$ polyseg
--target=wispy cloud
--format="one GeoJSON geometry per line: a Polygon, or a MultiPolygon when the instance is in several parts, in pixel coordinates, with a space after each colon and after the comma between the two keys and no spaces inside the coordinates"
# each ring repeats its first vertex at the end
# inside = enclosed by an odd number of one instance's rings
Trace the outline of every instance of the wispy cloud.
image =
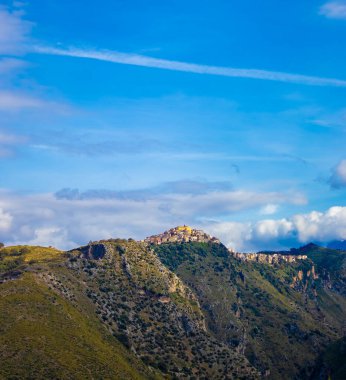
{"type": "Polygon", "coordinates": [[[332,188],[341,188],[346,187],[346,159],[344,159],[339,162],[332,170],[332,174],[329,179],[328,181],[332,188]]]}
{"type": "Polygon", "coordinates": [[[24,46],[28,41],[29,36],[34,23],[32,23],[23,19],[23,10],[11,10],[0,5],[0,54],[15,54],[20,53],[24,51],[24,46]]]}
{"type": "MultiPolygon", "coordinates": [[[[40,45],[36,46],[32,46],[32,42],[30,36],[33,25],[33,23],[24,19],[24,11],[15,7],[12,10],[0,5],[0,54],[18,54],[29,51],[44,54],[57,55],[91,59],[99,60],[121,64],[138,66],[193,73],[230,77],[256,79],[300,84],[318,86],[325,86],[346,87],[346,80],[342,79],[321,77],[275,71],[245,68],[239,68],[205,65],[179,61],[155,58],[145,55],[103,50],[82,49],[73,47],[69,48],[58,48],[40,45]]],[[[346,2],[330,2],[321,7],[320,13],[327,17],[338,18],[346,18],[346,2]]],[[[19,62],[12,61],[11,64],[19,65],[19,62]]],[[[3,62],[3,65],[8,66],[9,62],[3,62]]]]}
{"type": "MultiPolygon", "coordinates": [[[[80,140],[69,142],[63,142],[59,141],[51,143],[34,143],[30,145],[31,149],[59,152],[63,154],[86,156],[118,156],[134,156],[148,159],[152,159],[166,161],[220,161],[224,162],[226,161],[265,162],[277,162],[298,161],[307,164],[306,160],[285,154],[261,155],[229,155],[225,153],[213,152],[186,151],[176,152],[174,144],[165,144],[164,142],[160,145],[150,140],[143,139],[135,143],[123,140],[119,141],[103,141],[96,143],[91,143],[80,140]],[[167,149],[163,152],[163,148],[167,149]]],[[[236,169],[232,163],[231,167],[239,174],[239,168],[236,169]]],[[[36,136],[35,139],[40,140],[36,136]]]]}
{"type": "Polygon", "coordinates": [[[20,93],[8,91],[0,91],[0,110],[15,110],[25,108],[34,108],[41,107],[45,104],[44,101],[34,97],[20,93]]]}
{"type": "Polygon", "coordinates": [[[154,58],[147,56],[114,51],[92,50],[86,50],[75,48],[64,49],[44,46],[36,46],[32,48],[36,53],[54,55],[66,56],[104,61],[121,64],[163,69],[168,70],[221,76],[267,80],[273,81],[304,84],[304,85],[327,86],[333,86],[346,87],[346,80],[331,78],[319,77],[296,74],[273,71],[265,70],[236,68],[204,65],[177,61],[154,58]]]}
{"type": "Polygon", "coordinates": [[[25,61],[13,58],[2,58],[4,59],[0,59],[0,74],[2,75],[16,71],[26,67],[28,65],[25,61]]]}
{"type": "Polygon", "coordinates": [[[0,158],[3,157],[7,157],[12,155],[18,146],[26,142],[27,138],[24,136],[12,134],[5,131],[0,131],[0,158]]]}
{"type": "Polygon", "coordinates": [[[323,5],[320,9],[320,14],[328,18],[339,19],[346,19],[346,2],[344,1],[337,1],[333,2],[328,2],[323,5]]]}
{"type": "Polygon", "coordinates": [[[135,190],[119,191],[104,189],[91,189],[84,191],[79,191],[79,189],[64,188],[55,193],[55,197],[60,200],[86,200],[99,199],[108,200],[115,199],[132,200],[134,201],[155,199],[159,196],[175,194],[196,195],[194,196],[215,192],[223,192],[232,190],[232,183],[225,181],[217,181],[211,182],[204,179],[186,179],[166,182],[154,187],[135,190]]]}

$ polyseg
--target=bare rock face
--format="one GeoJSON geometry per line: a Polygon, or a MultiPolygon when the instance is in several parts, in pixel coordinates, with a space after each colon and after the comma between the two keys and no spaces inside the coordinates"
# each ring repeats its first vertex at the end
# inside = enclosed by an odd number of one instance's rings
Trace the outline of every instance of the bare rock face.
{"type": "Polygon", "coordinates": [[[204,231],[191,228],[191,227],[185,225],[183,226],[178,226],[162,233],[162,234],[155,235],[145,238],[144,242],[148,244],[154,244],[158,245],[166,243],[173,243],[196,242],[202,242],[206,243],[210,242],[220,244],[220,240],[205,233],[204,231]]]}
{"type": "Polygon", "coordinates": [[[74,251],[78,251],[80,259],[81,258],[91,260],[98,260],[103,259],[107,252],[107,248],[104,244],[100,243],[93,243],[86,246],[83,246],[74,250],[74,251]]]}

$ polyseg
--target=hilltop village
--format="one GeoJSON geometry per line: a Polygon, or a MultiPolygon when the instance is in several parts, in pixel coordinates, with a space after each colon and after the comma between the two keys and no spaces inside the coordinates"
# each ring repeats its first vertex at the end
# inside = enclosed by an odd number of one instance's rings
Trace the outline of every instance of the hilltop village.
{"type": "Polygon", "coordinates": [[[308,257],[305,255],[285,255],[277,253],[270,254],[258,253],[241,253],[230,251],[231,255],[237,259],[242,261],[249,262],[251,261],[261,263],[276,264],[280,264],[285,262],[290,263],[296,262],[298,260],[306,260],[308,257]]]}
{"type": "Polygon", "coordinates": [[[201,230],[192,229],[191,227],[185,225],[183,226],[178,226],[162,233],[162,234],[155,235],[148,237],[143,241],[146,243],[159,245],[165,243],[173,243],[196,242],[202,242],[206,243],[209,242],[216,243],[220,244],[220,240],[207,234],[201,230]]]}
{"type": "MultiPolygon", "coordinates": [[[[221,243],[219,239],[215,238],[201,230],[194,229],[189,226],[183,225],[185,226],[178,226],[160,234],[148,237],[143,240],[143,243],[159,245],[167,243],[176,243],[199,242],[207,243],[209,242],[219,244],[221,243]]],[[[298,260],[303,260],[307,259],[307,255],[286,255],[279,253],[266,254],[262,253],[241,253],[229,250],[230,255],[239,260],[246,262],[254,262],[271,264],[292,263],[298,260]]]]}

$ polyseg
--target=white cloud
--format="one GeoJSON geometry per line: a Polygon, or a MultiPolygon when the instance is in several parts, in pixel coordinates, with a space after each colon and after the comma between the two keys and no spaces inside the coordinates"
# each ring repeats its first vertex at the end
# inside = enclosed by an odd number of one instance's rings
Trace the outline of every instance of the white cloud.
{"type": "MultiPolygon", "coordinates": [[[[86,50],[75,48],[65,49],[42,46],[31,46],[30,36],[34,23],[24,19],[23,3],[15,1],[13,10],[0,5],[0,54],[18,54],[28,51],[44,54],[59,55],[100,60],[105,61],[122,64],[156,68],[168,70],[232,77],[248,78],[275,81],[297,83],[308,85],[329,86],[346,86],[346,80],[332,78],[328,78],[266,70],[203,65],[185,62],[153,58],[148,56],[114,51],[96,50],[86,50]]],[[[323,5],[320,9],[320,13],[331,18],[346,18],[346,2],[329,2],[323,5]]]]}
{"type": "Polygon", "coordinates": [[[15,54],[22,53],[25,49],[25,45],[28,41],[29,35],[31,31],[33,24],[30,22],[23,19],[23,12],[19,10],[11,11],[4,7],[0,6],[0,54],[15,54]]]}
{"type": "MultiPolygon", "coordinates": [[[[291,194],[267,193],[256,193],[241,191],[210,191],[207,187],[205,193],[193,190],[196,193],[168,193],[164,191],[160,195],[154,191],[152,195],[149,190],[140,197],[137,191],[119,194],[116,193],[98,197],[87,197],[61,196],[57,197],[52,194],[21,195],[5,192],[0,192],[0,206],[6,214],[11,216],[12,220],[11,228],[5,233],[0,233],[0,239],[13,243],[38,243],[46,245],[58,244],[59,248],[70,248],[84,243],[91,240],[114,237],[133,237],[139,239],[177,225],[186,223],[198,226],[201,217],[217,217],[223,214],[231,215],[239,211],[260,207],[268,203],[272,198],[281,203],[291,203],[300,202],[304,199],[298,195],[292,199],[291,194]]],[[[233,238],[235,244],[239,245],[239,235],[233,238]]]]}
{"type": "Polygon", "coordinates": [[[254,235],[261,240],[265,240],[269,241],[286,235],[292,232],[293,228],[293,223],[285,219],[281,219],[279,220],[262,220],[256,223],[254,227],[254,235]]]}
{"type": "MultiPolygon", "coordinates": [[[[273,197],[273,193],[263,194],[240,192],[223,192],[209,191],[203,194],[157,194],[152,197],[146,194],[139,198],[137,193],[119,196],[82,198],[78,197],[57,197],[53,194],[20,195],[0,190],[0,240],[8,244],[30,244],[53,245],[63,249],[69,249],[92,240],[115,237],[142,239],[147,236],[161,232],[176,225],[189,224],[220,238],[223,243],[232,248],[241,251],[255,251],[263,249],[284,249],[313,241],[346,240],[346,207],[336,206],[329,209],[325,212],[314,211],[304,214],[298,214],[288,218],[241,222],[221,221],[223,217],[231,218],[239,211],[268,205],[268,199],[273,197]]],[[[282,204],[288,202],[288,195],[276,195],[282,204]]]]}
{"type": "Polygon", "coordinates": [[[3,210],[4,209],[0,208],[0,231],[6,233],[9,229],[11,226],[12,221],[13,219],[11,215],[3,210]]]}
{"type": "Polygon", "coordinates": [[[306,204],[306,198],[300,194],[286,194],[274,192],[266,193],[258,193],[247,191],[237,191],[214,192],[198,195],[176,195],[168,199],[169,209],[173,214],[186,215],[194,215],[215,216],[223,214],[223,215],[268,204],[268,201],[273,201],[282,203],[299,204],[306,204]]]}
{"type": "Polygon", "coordinates": [[[344,1],[335,1],[331,2],[328,2],[321,6],[320,10],[320,14],[328,18],[341,19],[346,19],[346,2],[344,1]]]}
{"type": "Polygon", "coordinates": [[[86,50],[74,48],[64,49],[41,46],[35,46],[33,51],[38,53],[92,59],[122,64],[147,67],[178,71],[221,76],[258,79],[283,82],[298,83],[307,85],[328,86],[337,86],[346,87],[346,80],[342,80],[333,78],[316,77],[304,75],[254,69],[245,69],[228,67],[212,66],[175,61],[154,58],[142,55],[126,53],[114,51],[86,50]]]}
{"type": "Polygon", "coordinates": [[[30,241],[17,242],[15,243],[20,245],[23,244],[35,245],[46,246],[63,247],[68,246],[73,246],[76,244],[68,240],[68,235],[66,229],[58,227],[41,227],[43,228],[38,228],[34,230],[34,236],[30,241]]]}
{"type": "Polygon", "coordinates": [[[279,206],[276,204],[268,204],[261,208],[260,213],[263,215],[270,215],[275,214],[278,210],[279,206]]]}
{"type": "Polygon", "coordinates": [[[255,247],[252,247],[251,243],[253,231],[252,224],[250,223],[228,222],[213,222],[211,223],[205,223],[199,227],[203,229],[210,234],[219,238],[228,248],[239,251],[244,250],[251,250],[255,247]]]}
{"type": "Polygon", "coordinates": [[[290,218],[279,219],[263,220],[253,223],[214,222],[204,226],[205,229],[220,237],[227,246],[240,250],[248,250],[252,251],[262,249],[283,249],[291,247],[294,245],[304,244],[312,241],[323,242],[327,242],[333,240],[342,240],[346,239],[346,207],[336,206],[330,208],[325,212],[312,211],[306,214],[299,214],[295,215],[290,218]]]}
{"type": "Polygon", "coordinates": [[[294,216],[292,220],[298,234],[299,241],[306,242],[313,240],[325,241],[332,240],[342,240],[346,238],[346,207],[335,206],[330,208],[324,213],[315,211],[308,214],[294,216]]]}
{"type": "Polygon", "coordinates": [[[334,188],[337,188],[346,187],[346,159],[340,161],[332,171],[332,174],[329,180],[330,185],[334,188]]]}

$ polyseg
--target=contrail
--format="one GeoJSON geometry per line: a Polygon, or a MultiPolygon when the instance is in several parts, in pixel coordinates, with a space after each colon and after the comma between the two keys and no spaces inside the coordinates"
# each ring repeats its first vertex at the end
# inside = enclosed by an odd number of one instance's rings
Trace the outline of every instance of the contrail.
{"type": "Polygon", "coordinates": [[[116,51],[90,50],[86,50],[75,48],[64,49],[41,46],[35,46],[33,52],[44,54],[66,56],[91,59],[116,63],[121,64],[148,67],[176,71],[231,77],[258,79],[282,82],[295,83],[307,85],[323,86],[346,87],[346,80],[342,80],[338,79],[303,75],[282,72],[252,69],[246,69],[205,65],[154,58],[142,55],[118,52],[116,51]]]}

